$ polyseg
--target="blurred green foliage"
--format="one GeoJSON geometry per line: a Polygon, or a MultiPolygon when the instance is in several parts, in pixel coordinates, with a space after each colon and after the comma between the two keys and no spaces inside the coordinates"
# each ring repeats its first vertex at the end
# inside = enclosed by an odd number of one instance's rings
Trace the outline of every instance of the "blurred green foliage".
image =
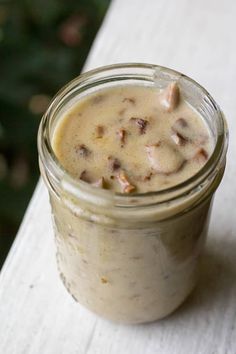
{"type": "Polygon", "coordinates": [[[51,98],[64,84],[79,74],[86,58],[91,45],[109,4],[109,0],[28,0],[0,1],[0,266],[13,240],[38,178],[38,165],[36,143],[37,132],[39,121],[51,98]]]}

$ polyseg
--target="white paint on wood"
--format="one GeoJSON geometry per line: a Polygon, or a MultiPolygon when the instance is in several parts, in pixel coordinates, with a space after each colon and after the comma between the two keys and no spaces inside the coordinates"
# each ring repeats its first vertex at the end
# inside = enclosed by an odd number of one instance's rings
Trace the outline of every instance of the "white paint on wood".
{"type": "Polygon", "coordinates": [[[115,0],[112,4],[87,60],[86,69],[112,63],[132,61],[157,63],[177,69],[191,76],[204,85],[213,95],[223,108],[229,123],[231,137],[226,174],[223,182],[216,196],[206,251],[204,256],[201,276],[197,289],[185,304],[171,316],[159,322],[147,325],[125,326],[114,324],[97,317],[73,301],[60,282],[56,269],[55,254],[46,189],[40,182],[35,192],[16,239],[0,276],[0,354],[155,354],[236,354],[236,241],[235,230],[236,210],[235,206],[236,186],[236,138],[236,104],[235,93],[236,71],[236,47],[235,43],[236,23],[236,2],[232,0],[200,0],[196,1],[182,0],[177,1],[173,0],[115,0]]]}

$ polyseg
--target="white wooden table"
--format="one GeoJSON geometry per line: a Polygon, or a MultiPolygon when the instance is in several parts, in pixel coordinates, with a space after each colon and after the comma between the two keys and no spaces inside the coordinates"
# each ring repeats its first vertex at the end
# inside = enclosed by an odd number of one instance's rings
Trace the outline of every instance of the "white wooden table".
{"type": "Polygon", "coordinates": [[[208,89],[222,107],[228,120],[231,136],[226,174],[216,197],[200,282],[195,292],[183,306],[167,319],[149,325],[125,326],[114,324],[97,317],[73,301],[62,286],[57,273],[54,252],[53,236],[50,219],[50,211],[45,187],[39,182],[14,244],[0,275],[0,354],[13,354],[129,354],[236,354],[236,209],[235,205],[236,191],[236,65],[236,1],[232,0],[168,0],[114,0],[99,32],[87,61],[86,69],[110,63],[133,61],[156,63],[174,68],[191,76],[208,89]]]}

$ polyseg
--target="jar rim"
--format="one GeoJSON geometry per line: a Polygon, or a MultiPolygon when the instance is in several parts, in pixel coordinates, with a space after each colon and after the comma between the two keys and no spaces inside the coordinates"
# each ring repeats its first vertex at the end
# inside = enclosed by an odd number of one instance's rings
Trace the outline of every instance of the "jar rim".
{"type": "MultiPolygon", "coordinates": [[[[41,121],[38,133],[38,146],[40,167],[44,169],[47,176],[47,181],[52,189],[58,194],[59,183],[71,194],[91,202],[95,201],[99,204],[103,204],[104,200],[109,199],[115,206],[122,207],[134,207],[158,204],[171,201],[192,193],[211,176],[216,174],[217,167],[225,157],[228,144],[228,132],[227,125],[222,112],[220,108],[208,91],[191,78],[179,72],[172,69],[154,64],[138,63],[120,63],[99,67],[81,74],[67,84],[55,95],[50,104],[41,121]],[[217,138],[213,151],[209,159],[203,167],[194,175],[180,183],[165,189],[143,193],[138,193],[126,194],[97,188],[83,181],[76,179],[65,170],[56,156],[53,150],[50,137],[49,124],[58,107],[65,98],[70,96],[79,85],[83,84],[86,90],[86,84],[91,83],[91,79],[101,80],[105,73],[111,73],[113,71],[126,70],[127,74],[133,70],[146,70],[151,72],[153,76],[157,72],[161,72],[173,79],[183,79],[188,81],[202,92],[211,104],[214,109],[218,119],[217,126],[218,131],[217,138]]],[[[119,78],[123,75],[121,72],[119,78]]]]}

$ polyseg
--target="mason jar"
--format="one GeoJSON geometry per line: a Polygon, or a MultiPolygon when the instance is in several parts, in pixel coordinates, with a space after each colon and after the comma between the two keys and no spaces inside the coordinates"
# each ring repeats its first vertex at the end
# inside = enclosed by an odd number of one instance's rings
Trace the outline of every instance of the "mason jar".
{"type": "Polygon", "coordinates": [[[199,268],[199,259],[205,242],[209,220],[213,196],[222,178],[225,168],[227,144],[227,129],[223,114],[216,103],[206,90],[197,83],[183,74],[157,65],[139,64],[120,64],[100,68],[81,75],[66,86],[56,95],[41,122],[38,135],[38,145],[40,170],[49,192],[57,251],[56,257],[60,276],[66,288],[76,301],[102,317],[115,321],[126,323],[141,323],[153,321],[167,316],[181,304],[195,287],[199,268]],[[62,166],[55,155],[52,145],[53,134],[58,123],[72,106],[84,97],[101,89],[122,85],[141,85],[163,88],[173,80],[177,81],[183,98],[201,115],[209,129],[214,145],[213,152],[206,164],[192,177],[177,185],[167,189],[140,194],[122,194],[97,188],[80,180],[74,179],[62,166]]]}

